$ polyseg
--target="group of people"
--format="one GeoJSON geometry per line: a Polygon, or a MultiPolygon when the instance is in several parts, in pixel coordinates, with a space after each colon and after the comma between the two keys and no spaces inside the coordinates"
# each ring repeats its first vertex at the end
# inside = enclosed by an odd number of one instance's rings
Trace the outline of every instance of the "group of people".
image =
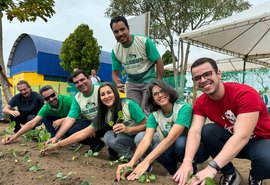
{"type": "Polygon", "coordinates": [[[78,142],[89,145],[91,150],[98,152],[107,144],[109,160],[115,160],[122,156],[128,159],[128,163],[119,165],[116,171],[116,178],[120,181],[120,171],[128,166],[135,167],[127,179],[134,180],[147,171],[152,169],[152,164],[155,160],[162,164],[178,185],[185,185],[190,173],[196,175],[191,178],[190,184],[204,184],[206,177],[215,177],[218,172],[223,173],[218,184],[225,185],[237,185],[241,183],[242,177],[231,161],[236,157],[251,160],[251,167],[249,178],[249,185],[262,184],[262,180],[270,177],[270,157],[269,153],[270,143],[270,120],[267,108],[257,91],[247,85],[234,83],[224,83],[221,79],[221,72],[213,58],[201,58],[195,61],[191,67],[192,80],[195,86],[204,93],[196,99],[193,106],[180,100],[175,89],[162,80],[163,72],[163,62],[153,41],[148,37],[130,34],[128,23],[124,16],[117,16],[111,20],[110,26],[118,44],[112,49],[112,78],[114,83],[107,82],[94,86],[89,75],[80,69],[75,70],[71,75],[71,80],[79,91],[74,98],[58,94],[51,86],[46,85],[41,88],[39,94],[32,91],[30,85],[24,81],[19,82],[17,86],[20,94],[14,96],[7,107],[2,110],[9,114],[12,119],[16,121],[15,134],[2,140],[2,144],[9,144],[42,122],[53,137],[46,142],[45,153],[78,142]],[[125,85],[119,77],[122,65],[125,69],[127,74],[127,80],[125,85]],[[205,161],[212,157],[204,169],[198,171],[197,164],[205,161]],[[126,85],[126,98],[120,98],[118,91],[123,91],[126,85]],[[36,113],[30,114],[29,108],[35,109],[36,113]],[[214,123],[205,124],[207,118],[214,123]],[[18,106],[18,110],[12,110],[13,106],[18,106]]]}

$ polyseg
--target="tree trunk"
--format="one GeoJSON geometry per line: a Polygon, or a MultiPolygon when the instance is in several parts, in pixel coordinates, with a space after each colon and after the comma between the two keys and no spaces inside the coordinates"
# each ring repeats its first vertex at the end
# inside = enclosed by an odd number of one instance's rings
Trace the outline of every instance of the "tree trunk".
{"type": "MultiPolygon", "coordinates": [[[[4,13],[0,12],[0,64],[4,73],[6,73],[4,61],[3,56],[3,29],[2,22],[3,14],[4,13]]],[[[12,97],[12,94],[10,88],[9,88],[7,83],[0,74],[0,81],[6,102],[9,102],[12,97]]]]}

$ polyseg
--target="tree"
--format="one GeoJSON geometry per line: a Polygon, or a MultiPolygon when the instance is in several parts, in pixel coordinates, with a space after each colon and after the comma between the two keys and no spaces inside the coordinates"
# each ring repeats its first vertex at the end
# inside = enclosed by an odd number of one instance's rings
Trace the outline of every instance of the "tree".
{"type": "MultiPolygon", "coordinates": [[[[173,59],[172,58],[172,53],[168,50],[167,49],[163,55],[162,54],[162,59],[164,63],[164,65],[166,65],[172,63],[173,59]]],[[[169,71],[165,70],[164,73],[164,77],[171,77],[173,76],[173,72],[171,71],[169,71]]],[[[174,60],[177,61],[176,55],[174,60]]]]}
{"type": "Polygon", "coordinates": [[[69,71],[71,72],[76,68],[83,70],[89,74],[91,74],[91,70],[94,69],[98,69],[99,67],[101,48],[102,47],[98,45],[97,39],[93,37],[93,30],[88,28],[90,27],[89,26],[85,24],[80,24],[75,30],[63,43],[60,53],[59,57],[61,61],[60,64],[64,69],[69,71]]]}
{"type": "Polygon", "coordinates": [[[170,48],[173,56],[178,56],[179,62],[173,60],[173,65],[175,80],[175,84],[176,88],[179,93],[184,90],[183,89],[184,80],[180,82],[180,90],[178,87],[177,77],[180,70],[180,75],[186,75],[188,57],[190,49],[190,43],[184,44],[178,37],[180,34],[189,30],[193,30],[211,22],[230,16],[235,12],[239,12],[249,8],[250,4],[246,1],[242,0],[187,0],[150,0],[111,0],[110,4],[105,13],[106,16],[113,17],[117,15],[131,16],[138,15],[150,11],[151,15],[150,36],[158,43],[170,48]],[[177,55],[174,49],[177,45],[177,55]]]}
{"type": "MultiPolygon", "coordinates": [[[[29,21],[34,22],[35,22],[38,17],[42,19],[46,22],[48,21],[47,18],[51,18],[55,12],[53,9],[54,5],[54,0],[19,0],[0,0],[0,64],[3,68],[3,72],[6,73],[6,72],[3,55],[3,27],[2,23],[3,13],[5,12],[9,21],[11,21],[15,18],[16,18],[21,22],[29,21]]],[[[8,103],[12,96],[10,89],[7,84],[3,79],[1,75],[0,76],[0,80],[6,101],[7,101],[8,103]]]]}

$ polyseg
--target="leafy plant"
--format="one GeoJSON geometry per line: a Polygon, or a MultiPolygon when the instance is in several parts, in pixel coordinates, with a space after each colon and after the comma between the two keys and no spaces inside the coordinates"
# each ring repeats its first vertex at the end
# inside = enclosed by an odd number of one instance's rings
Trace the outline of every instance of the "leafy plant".
{"type": "Polygon", "coordinates": [[[127,157],[126,159],[125,156],[121,156],[120,158],[114,161],[111,161],[109,162],[111,166],[112,166],[119,163],[127,163],[128,161],[127,157]]]}
{"type": "Polygon", "coordinates": [[[139,180],[138,178],[139,182],[143,183],[146,182],[148,182],[146,183],[152,182],[156,180],[156,176],[153,174],[147,172],[139,176],[139,180]]]}
{"type": "Polygon", "coordinates": [[[215,181],[210,177],[206,177],[205,180],[205,185],[216,185],[215,181]]]}
{"type": "Polygon", "coordinates": [[[72,157],[73,162],[74,161],[77,160],[80,154],[78,152],[79,150],[82,146],[82,144],[78,144],[75,148],[73,152],[74,153],[72,157]]]}
{"type": "Polygon", "coordinates": [[[10,132],[15,128],[16,124],[16,122],[14,121],[10,123],[9,127],[4,130],[5,137],[6,135],[10,135],[10,132]]]}
{"type": "MultiPolygon", "coordinates": [[[[122,123],[123,121],[123,113],[120,109],[120,111],[118,111],[118,117],[116,121],[116,123],[122,123]]],[[[115,121],[110,121],[108,124],[110,124],[108,125],[112,127],[115,123],[113,122],[115,121]]]]}
{"type": "Polygon", "coordinates": [[[122,180],[126,180],[126,177],[131,174],[134,169],[133,168],[133,167],[128,166],[126,167],[125,168],[120,170],[120,179],[122,180]]]}
{"type": "MultiPolygon", "coordinates": [[[[82,180],[81,185],[92,185],[92,183],[87,181],[88,180],[82,180]]],[[[91,181],[96,178],[95,176],[91,176],[89,181],[91,181]]]]}
{"type": "Polygon", "coordinates": [[[23,161],[26,163],[31,163],[33,161],[29,158],[31,157],[27,154],[23,157],[23,161]]]}
{"type": "Polygon", "coordinates": [[[69,176],[73,174],[73,172],[69,172],[66,176],[63,172],[58,172],[56,175],[56,177],[62,180],[64,180],[68,178],[69,176]]]}
{"type": "Polygon", "coordinates": [[[39,163],[35,165],[30,167],[28,170],[29,171],[37,172],[38,171],[42,170],[41,165],[39,163]]]}
{"type": "Polygon", "coordinates": [[[8,150],[9,154],[11,154],[12,157],[17,157],[16,150],[12,148],[8,150]]]}
{"type": "Polygon", "coordinates": [[[38,127],[33,130],[31,130],[24,134],[23,136],[26,142],[27,141],[36,141],[38,142],[37,146],[38,148],[42,148],[44,147],[44,143],[51,138],[51,134],[44,128],[42,127],[38,127]]]}
{"type": "Polygon", "coordinates": [[[94,152],[91,150],[89,150],[85,153],[85,157],[95,157],[99,155],[99,153],[98,152],[94,152]]]}

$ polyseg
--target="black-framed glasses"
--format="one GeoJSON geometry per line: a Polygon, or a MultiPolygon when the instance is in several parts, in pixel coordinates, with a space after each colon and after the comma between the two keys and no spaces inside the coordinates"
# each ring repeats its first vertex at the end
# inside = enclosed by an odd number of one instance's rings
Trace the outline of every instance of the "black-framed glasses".
{"type": "Polygon", "coordinates": [[[157,97],[159,94],[163,95],[165,93],[163,92],[165,91],[161,90],[157,92],[154,92],[152,93],[153,97],[157,97]]]}
{"type": "Polygon", "coordinates": [[[214,71],[216,70],[212,70],[207,72],[206,72],[201,75],[196,76],[192,77],[192,79],[194,82],[198,82],[201,81],[202,76],[204,79],[210,79],[212,76],[213,71],[214,71]]]}
{"type": "Polygon", "coordinates": [[[54,98],[56,95],[56,93],[52,93],[52,94],[46,97],[44,97],[45,102],[46,101],[49,101],[51,99],[49,98],[54,98]]]}

